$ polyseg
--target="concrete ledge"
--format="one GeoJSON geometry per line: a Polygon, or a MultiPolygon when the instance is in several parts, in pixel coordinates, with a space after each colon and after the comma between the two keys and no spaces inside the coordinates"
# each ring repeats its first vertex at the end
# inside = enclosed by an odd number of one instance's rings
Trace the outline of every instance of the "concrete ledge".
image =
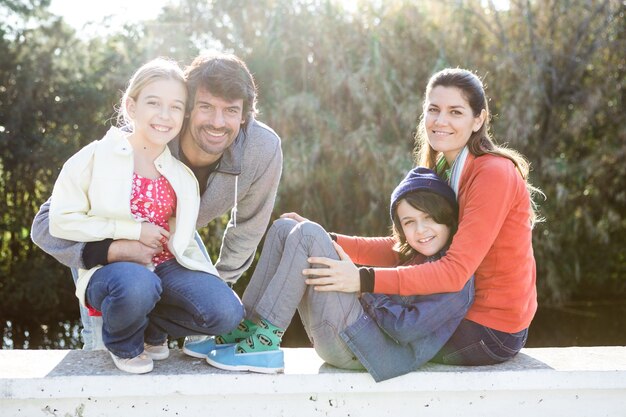
{"type": "Polygon", "coordinates": [[[23,350],[0,350],[0,408],[2,416],[183,416],[224,415],[236,417],[251,415],[276,416],[392,416],[409,415],[432,416],[626,416],[626,347],[556,348],[525,349],[513,360],[501,365],[480,367],[459,367],[428,364],[416,372],[381,383],[375,383],[368,373],[340,370],[327,365],[310,349],[286,349],[286,374],[270,375],[225,372],[211,367],[201,360],[188,357],[175,349],[168,360],[156,363],[153,373],[142,375],[128,375],[117,370],[106,352],[23,350]]]}

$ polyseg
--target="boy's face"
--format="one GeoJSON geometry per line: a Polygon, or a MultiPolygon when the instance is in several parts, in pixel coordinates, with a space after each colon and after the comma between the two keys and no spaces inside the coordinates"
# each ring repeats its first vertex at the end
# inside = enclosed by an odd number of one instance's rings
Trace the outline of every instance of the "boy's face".
{"type": "Polygon", "coordinates": [[[397,212],[400,223],[408,244],[418,252],[426,256],[431,256],[436,254],[443,249],[448,241],[450,234],[449,226],[438,223],[427,213],[421,211],[411,206],[404,198],[397,206],[397,212]]]}

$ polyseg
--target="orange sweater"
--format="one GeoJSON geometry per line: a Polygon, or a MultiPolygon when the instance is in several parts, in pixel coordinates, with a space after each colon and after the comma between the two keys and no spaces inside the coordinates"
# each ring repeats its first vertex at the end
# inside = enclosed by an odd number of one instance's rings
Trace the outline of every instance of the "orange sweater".
{"type": "Polygon", "coordinates": [[[529,195],[524,181],[512,162],[505,158],[486,155],[476,158],[469,154],[461,178],[459,192],[459,227],[445,256],[438,261],[408,266],[398,266],[398,255],[391,249],[395,241],[391,238],[361,238],[338,235],[338,242],[356,264],[379,266],[375,270],[374,293],[410,295],[460,291],[475,270],[475,301],[465,318],[496,330],[512,333],[525,329],[529,326],[537,308],[536,291],[536,270],[532,247],[531,227],[529,222],[530,204],[529,195]]]}

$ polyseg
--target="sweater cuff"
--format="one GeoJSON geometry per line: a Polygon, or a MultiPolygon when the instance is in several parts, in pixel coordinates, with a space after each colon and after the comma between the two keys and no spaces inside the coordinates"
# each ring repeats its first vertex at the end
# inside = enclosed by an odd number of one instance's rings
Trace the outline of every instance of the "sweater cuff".
{"type": "Polygon", "coordinates": [[[360,284],[360,289],[361,293],[369,293],[373,292],[374,288],[375,280],[375,273],[373,268],[362,267],[359,268],[360,284]]]}
{"type": "Polygon", "coordinates": [[[113,241],[113,239],[106,239],[101,241],[87,242],[85,245],[82,256],[83,262],[86,269],[90,269],[96,266],[100,265],[104,265],[108,264],[108,252],[109,248],[113,241]]]}

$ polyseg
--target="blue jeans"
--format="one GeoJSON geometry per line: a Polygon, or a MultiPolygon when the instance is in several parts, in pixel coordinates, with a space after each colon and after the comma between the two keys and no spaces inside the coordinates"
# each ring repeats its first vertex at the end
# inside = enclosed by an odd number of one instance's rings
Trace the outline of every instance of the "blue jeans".
{"type": "Polygon", "coordinates": [[[490,365],[500,363],[508,360],[515,356],[523,347],[527,341],[528,329],[513,333],[509,333],[498,331],[469,320],[464,319],[460,324],[453,335],[432,360],[434,362],[451,365],[490,365]]]}
{"type": "Polygon", "coordinates": [[[132,358],[143,352],[144,342],[153,345],[161,344],[167,340],[167,336],[178,338],[194,334],[212,335],[225,333],[234,329],[243,318],[243,307],[238,297],[220,278],[207,273],[188,270],[173,259],[159,265],[153,273],[144,266],[135,263],[125,262],[118,262],[107,265],[97,270],[91,278],[85,294],[90,305],[102,312],[103,321],[102,338],[107,349],[121,358],[132,358]]]}
{"type": "MultiPolygon", "coordinates": [[[[83,350],[103,350],[105,347],[102,338],[102,331],[103,321],[101,316],[89,316],[88,309],[79,304],[79,306],[82,328],[80,333],[83,341],[83,350]]],[[[206,259],[210,260],[209,255],[199,234],[195,232],[194,237],[203,253],[206,259]]],[[[71,273],[75,285],[78,278],[78,271],[71,267],[71,273]]]]}
{"type": "MultiPolygon", "coordinates": [[[[80,332],[83,343],[83,350],[101,350],[105,349],[102,339],[102,316],[90,316],[88,310],[78,302],[82,327],[80,332]]],[[[71,274],[75,285],[78,278],[78,272],[75,268],[71,268],[71,274]]]]}

